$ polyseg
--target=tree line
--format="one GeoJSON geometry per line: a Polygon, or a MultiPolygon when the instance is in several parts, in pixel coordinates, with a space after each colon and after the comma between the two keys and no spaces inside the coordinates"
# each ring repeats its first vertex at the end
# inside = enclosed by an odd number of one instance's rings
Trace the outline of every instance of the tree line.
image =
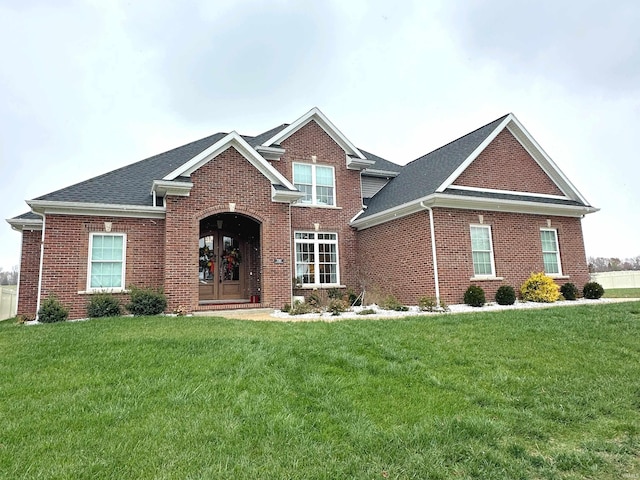
{"type": "Polygon", "coordinates": [[[615,257],[605,258],[607,257],[589,257],[588,260],[589,271],[592,273],[616,271],[640,271],[640,256],[632,258],[622,259],[615,257]]]}

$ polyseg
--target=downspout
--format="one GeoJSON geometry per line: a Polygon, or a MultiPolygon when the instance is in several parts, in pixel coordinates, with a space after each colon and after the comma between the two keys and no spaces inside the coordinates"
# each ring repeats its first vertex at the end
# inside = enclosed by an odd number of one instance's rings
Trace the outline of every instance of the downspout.
{"type": "Polygon", "coordinates": [[[290,268],[289,280],[290,282],[290,305],[293,305],[293,276],[294,274],[291,268],[292,265],[295,269],[295,259],[293,258],[292,241],[293,240],[292,235],[292,214],[291,210],[292,202],[289,202],[289,249],[290,253],[289,258],[291,263],[290,268]]]}
{"type": "Polygon", "coordinates": [[[420,201],[420,206],[425,209],[429,211],[430,233],[434,274],[435,292],[437,305],[440,306],[440,293],[439,284],[438,267],[436,251],[434,220],[433,211],[431,207],[425,205],[424,201],[420,201]]]}
{"type": "Polygon", "coordinates": [[[44,247],[45,238],[46,222],[46,216],[44,213],[42,214],[43,222],[41,240],[40,263],[39,268],[38,289],[36,311],[36,320],[38,320],[38,313],[40,308],[41,300],[42,281],[43,271],[44,247]]]}

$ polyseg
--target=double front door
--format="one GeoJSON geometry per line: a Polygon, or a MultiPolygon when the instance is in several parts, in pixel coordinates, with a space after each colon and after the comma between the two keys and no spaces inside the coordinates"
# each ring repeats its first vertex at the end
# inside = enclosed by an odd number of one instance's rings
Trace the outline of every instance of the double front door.
{"type": "Polygon", "coordinates": [[[245,284],[245,269],[243,260],[244,252],[244,243],[236,236],[221,231],[217,231],[211,234],[202,236],[199,241],[199,297],[201,301],[244,300],[246,295],[245,284]]]}

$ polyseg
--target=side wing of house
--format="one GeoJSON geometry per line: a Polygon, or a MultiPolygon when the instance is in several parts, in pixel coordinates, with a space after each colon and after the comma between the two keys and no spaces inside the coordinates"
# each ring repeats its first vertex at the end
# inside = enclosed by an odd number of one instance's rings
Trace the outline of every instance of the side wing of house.
{"type": "Polygon", "coordinates": [[[423,295],[438,297],[449,303],[461,303],[464,291],[472,284],[480,285],[491,299],[499,286],[506,284],[518,288],[532,272],[544,271],[559,283],[571,282],[580,286],[589,280],[580,217],[595,211],[513,115],[510,114],[411,163],[386,187],[371,202],[371,212],[365,210],[352,224],[359,229],[360,261],[373,288],[385,286],[405,302],[414,303],[423,295]],[[383,266],[374,261],[387,251],[397,260],[383,266]],[[402,202],[393,203],[390,191],[403,191],[402,202]],[[407,288],[403,278],[415,274],[411,287],[407,288]]]}

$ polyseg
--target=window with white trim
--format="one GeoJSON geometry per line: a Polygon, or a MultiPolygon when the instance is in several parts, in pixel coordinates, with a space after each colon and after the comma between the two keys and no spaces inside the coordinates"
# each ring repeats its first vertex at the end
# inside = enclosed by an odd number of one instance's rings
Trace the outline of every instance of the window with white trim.
{"type": "Polygon", "coordinates": [[[562,275],[560,256],[558,243],[557,230],[555,229],[541,229],[541,238],[544,272],[549,275],[562,275]]]}
{"type": "Polygon", "coordinates": [[[296,278],[304,285],[339,285],[338,248],[337,233],[305,232],[295,232],[295,264],[296,278]]]}
{"type": "Polygon", "coordinates": [[[302,204],[321,205],[335,206],[335,181],[334,168],[330,166],[313,165],[309,164],[293,163],[293,182],[295,187],[301,192],[306,195],[298,201],[302,204]]]}
{"type": "Polygon", "coordinates": [[[126,235],[121,233],[91,233],[89,239],[89,257],[87,283],[87,291],[122,290],[125,288],[126,235]]]}
{"type": "Polygon", "coordinates": [[[484,225],[471,225],[470,229],[472,253],[474,277],[491,277],[495,276],[495,270],[493,250],[491,230],[490,226],[484,225]]]}

